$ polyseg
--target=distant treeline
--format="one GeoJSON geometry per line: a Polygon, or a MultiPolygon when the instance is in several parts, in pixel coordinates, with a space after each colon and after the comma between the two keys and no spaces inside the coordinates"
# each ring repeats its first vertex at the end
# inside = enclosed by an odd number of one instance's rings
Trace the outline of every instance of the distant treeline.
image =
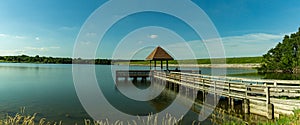
{"type": "Polygon", "coordinates": [[[0,56],[0,62],[15,63],[37,63],[54,64],[73,64],[71,63],[78,64],[96,64],[109,65],[111,64],[111,60],[107,59],[84,59],[78,58],[74,59],[70,58],[66,58],[48,57],[41,57],[38,55],[37,55],[33,57],[25,55],[21,55],[19,56],[0,56]]]}
{"type": "MultiPolygon", "coordinates": [[[[76,59],[68,58],[48,57],[40,57],[39,55],[33,56],[35,57],[25,55],[22,55],[18,56],[0,56],[0,62],[15,63],[32,63],[51,64],[73,64],[71,63],[78,64],[100,64],[104,65],[117,64],[122,64],[126,63],[135,64],[145,64],[145,65],[149,64],[149,61],[141,60],[121,60],[101,59],[88,59],[74,58],[76,59]]],[[[238,57],[234,58],[226,58],[226,63],[229,64],[236,64],[255,63],[261,63],[262,57],[238,57]]],[[[178,64],[179,61],[182,64],[191,64],[195,63],[195,61],[199,64],[211,64],[211,60],[211,59],[195,59],[197,60],[171,60],[170,59],[169,64],[178,64]]],[[[213,61],[214,60],[214,63],[223,63],[224,59],[220,59],[216,58],[216,59],[212,59],[213,61]]],[[[161,61],[157,61],[158,65],[161,61]]]]}

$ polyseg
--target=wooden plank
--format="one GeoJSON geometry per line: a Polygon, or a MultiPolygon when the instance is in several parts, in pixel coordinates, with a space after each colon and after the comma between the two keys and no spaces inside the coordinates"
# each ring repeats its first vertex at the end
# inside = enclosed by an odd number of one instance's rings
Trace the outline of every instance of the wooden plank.
{"type": "Polygon", "coordinates": [[[279,114],[289,115],[293,115],[295,113],[293,111],[287,110],[278,109],[274,109],[274,113],[279,114]]]}
{"type": "MultiPolygon", "coordinates": [[[[250,103],[250,109],[264,111],[262,112],[267,112],[266,107],[267,106],[263,106],[250,103]]],[[[251,111],[250,110],[250,112],[251,112],[251,111]]]]}
{"type": "Polygon", "coordinates": [[[262,111],[254,108],[250,108],[250,111],[251,113],[263,116],[267,116],[267,112],[262,111]]]}
{"type": "Polygon", "coordinates": [[[283,104],[273,103],[274,107],[274,109],[279,109],[289,111],[293,111],[297,109],[296,106],[292,106],[283,104]]]}

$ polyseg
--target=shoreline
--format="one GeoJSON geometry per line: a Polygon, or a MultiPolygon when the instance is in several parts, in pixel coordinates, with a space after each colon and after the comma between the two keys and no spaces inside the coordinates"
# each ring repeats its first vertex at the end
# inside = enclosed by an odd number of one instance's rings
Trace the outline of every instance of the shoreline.
{"type": "MultiPolygon", "coordinates": [[[[197,68],[240,68],[251,69],[260,67],[260,64],[258,63],[248,63],[246,64],[179,64],[181,65],[177,64],[169,64],[169,67],[180,67],[197,68]]],[[[122,65],[139,66],[149,66],[149,64],[113,64],[116,65],[122,65]]],[[[158,67],[161,64],[157,64],[158,67]]],[[[166,66],[165,64],[162,66],[166,66]]]]}

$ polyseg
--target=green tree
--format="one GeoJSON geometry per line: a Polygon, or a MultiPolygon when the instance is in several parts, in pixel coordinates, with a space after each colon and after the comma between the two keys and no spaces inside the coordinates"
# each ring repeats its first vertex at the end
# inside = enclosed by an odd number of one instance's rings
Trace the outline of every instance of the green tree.
{"type": "Polygon", "coordinates": [[[264,55],[263,56],[262,64],[259,70],[262,72],[293,72],[296,70],[295,69],[299,68],[299,59],[300,54],[299,50],[300,44],[300,29],[299,27],[299,31],[296,33],[291,34],[290,36],[286,35],[284,37],[283,41],[277,44],[276,47],[271,49],[264,55]]]}

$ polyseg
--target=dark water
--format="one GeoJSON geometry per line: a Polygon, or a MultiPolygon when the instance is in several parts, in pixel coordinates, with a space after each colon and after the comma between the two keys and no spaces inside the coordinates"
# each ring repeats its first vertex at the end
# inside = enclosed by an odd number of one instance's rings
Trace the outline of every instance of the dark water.
{"type": "MultiPolygon", "coordinates": [[[[28,114],[38,113],[37,118],[46,118],[50,121],[58,121],[62,120],[67,125],[76,123],[83,124],[83,119],[87,118],[91,118],[81,104],[77,96],[73,82],[72,71],[72,65],[54,64],[12,64],[2,63],[0,66],[0,117],[4,118],[5,114],[13,115],[19,111],[20,107],[26,107],[25,112],[28,114]]],[[[165,109],[168,105],[172,103],[174,99],[178,94],[168,90],[164,90],[158,97],[150,101],[135,101],[123,95],[116,88],[112,78],[114,77],[111,72],[111,66],[103,65],[96,65],[96,75],[99,85],[105,96],[107,101],[116,108],[124,113],[134,115],[145,115],[151,113],[159,112],[165,109]]],[[[250,69],[227,69],[227,74],[245,74],[254,73],[257,71],[250,69]]],[[[194,119],[197,119],[197,114],[190,110],[185,118],[186,123],[194,119]]],[[[211,74],[211,68],[200,68],[202,74],[211,74]]],[[[129,68],[133,69],[148,69],[148,67],[140,67],[137,66],[129,68]]],[[[125,90],[132,91],[132,88],[124,86],[125,90]]],[[[209,120],[204,123],[210,124],[209,120]]],[[[144,89],[142,85],[140,89],[144,89]]],[[[102,114],[106,114],[109,112],[105,112],[102,114]]],[[[103,119],[105,119],[105,115],[103,115],[103,119]]],[[[259,76],[254,78],[260,78],[259,76]]]]}

